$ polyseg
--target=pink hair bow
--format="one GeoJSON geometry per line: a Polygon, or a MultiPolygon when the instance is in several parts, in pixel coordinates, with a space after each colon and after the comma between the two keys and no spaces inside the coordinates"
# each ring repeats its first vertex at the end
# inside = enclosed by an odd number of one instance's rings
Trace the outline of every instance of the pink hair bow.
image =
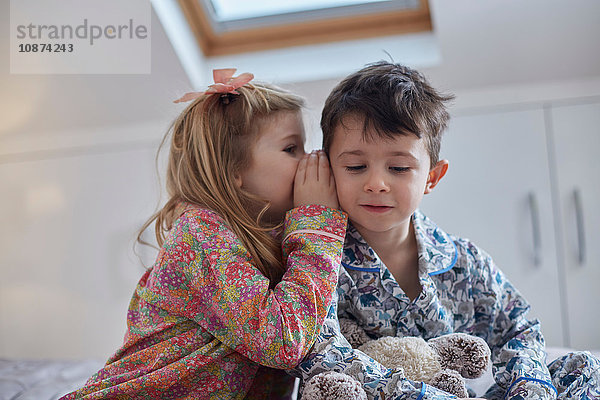
{"type": "Polygon", "coordinates": [[[233,76],[237,69],[233,68],[228,68],[224,69],[213,69],[213,78],[215,83],[209,86],[205,92],[189,92],[185,94],[180,98],[174,101],[174,103],[185,102],[195,99],[202,95],[207,94],[219,93],[224,94],[239,94],[236,89],[243,86],[249,82],[254,78],[254,75],[250,73],[243,73],[236,77],[233,76]]]}

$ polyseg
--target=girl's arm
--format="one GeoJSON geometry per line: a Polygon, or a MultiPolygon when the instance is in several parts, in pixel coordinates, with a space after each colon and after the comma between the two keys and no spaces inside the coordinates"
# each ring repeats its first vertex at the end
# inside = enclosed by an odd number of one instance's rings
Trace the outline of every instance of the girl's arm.
{"type": "Polygon", "coordinates": [[[347,220],[343,212],[323,206],[312,205],[295,208],[287,213],[284,234],[284,256],[287,268],[281,282],[270,290],[268,280],[255,266],[247,250],[221,217],[212,211],[191,206],[180,217],[167,238],[152,272],[140,293],[141,299],[165,310],[165,315],[175,323],[182,317],[195,321],[202,329],[202,343],[211,342],[215,354],[225,354],[234,351],[260,364],[271,367],[286,369],[295,367],[307,353],[318,335],[336,285],[347,220]]]}
{"type": "Polygon", "coordinates": [[[191,207],[182,215],[171,233],[155,266],[145,299],[171,313],[194,320],[209,336],[203,335],[203,343],[215,337],[215,352],[221,354],[234,351],[262,365],[285,369],[295,367],[309,351],[319,333],[336,285],[347,221],[346,214],[332,207],[338,207],[334,184],[325,155],[321,153],[311,157],[307,156],[299,163],[294,190],[295,204],[302,205],[287,212],[284,224],[283,257],[287,270],[282,279],[273,289],[269,288],[270,281],[256,268],[250,255],[241,242],[220,216],[209,210],[191,207]]]}
{"type": "Polygon", "coordinates": [[[305,206],[288,211],[285,226],[284,257],[287,261],[287,270],[280,283],[269,290],[269,280],[258,271],[245,248],[223,222],[214,217],[207,223],[207,214],[184,219],[180,227],[184,241],[190,243],[190,263],[179,264],[186,284],[179,298],[184,301],[171,305],[187,317],[194,320],[205,330],[226,346],[260,364],[271,367],[288,369],[296,366],[306,354],[316,339],[324,319],[336,285],[346,224],[346,215],[340,211],[320,206],[305,206]]]}

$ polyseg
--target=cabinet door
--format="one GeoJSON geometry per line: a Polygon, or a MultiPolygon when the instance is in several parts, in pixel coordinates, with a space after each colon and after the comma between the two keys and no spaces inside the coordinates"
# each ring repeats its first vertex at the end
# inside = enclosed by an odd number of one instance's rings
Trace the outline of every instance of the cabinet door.
{"type": "Polygon", "coordinates": [[[600,245],[600,212],[598,208],[600,201],[600,162],[598,154],[600,147],[600,104],[576,105],[551,108],[556,162],[556,176],[558,187],[560,221],[562,225],[561,234],[561,254],[565,270],[567,293],[567,319],[570,328],[571,346],[580,349],[600,349],[600,245]]]}
{"type": "Polygon", "coordinates": [[[539,318],[542,323],[542,330],[548,344],[557,346],[564,345],[559,284],[556,254],[549,170],[543,109],[534,110],[490,113],[455,117],[451,121],[450,127],[443,140],[441,157],[451,161],[448,173],[435,190],[424,198],[422,209],[445,230],[458,236],[467,237],[490,254],[498,266],[531,304],[530,318],[539,318]]]}

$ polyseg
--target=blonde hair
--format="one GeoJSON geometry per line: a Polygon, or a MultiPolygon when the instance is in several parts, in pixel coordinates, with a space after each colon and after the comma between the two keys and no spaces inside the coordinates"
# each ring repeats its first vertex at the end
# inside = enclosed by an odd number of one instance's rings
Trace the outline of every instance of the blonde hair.
{"type": "Polygon", "coordinates": [[[216,94],[202,95],[186,108],[173,123],[160,146],[162,148],[172,133],[166,178],[166,187],[169,198],[165,205],[144,224],[138,235],[138,242],[142,243],[141,234],[155,221],[155,236],[160,247],[182,211],[181,202],[188,202],[213,210],[222,216],[247,249],[258,269],[274,284],[280,280],[285,270],[281,258],[280,244],[269,232],[275,228],[262,221],[262,217],[269,207],[268,202],[255,196],[236,185],[235,178],[242,170],[250,165],[252,145],[265,122],[276,113],[283,111],[299,112],[304,105],[303,99],[275,86],[262,84],[249,84],[237,89],[239,95],[232,94],[226,95],[216,94]]]}

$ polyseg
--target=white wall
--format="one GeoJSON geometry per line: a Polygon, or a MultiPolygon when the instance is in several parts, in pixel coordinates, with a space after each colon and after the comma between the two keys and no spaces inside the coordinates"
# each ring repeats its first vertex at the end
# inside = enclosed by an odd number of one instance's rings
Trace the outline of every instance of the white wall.
{"type": "MultiPolygon", "coordinates": [[[[152,73],[147,75],[10,75],[9,70],[8,35],[0,36],[0,277],[0,357],[106,358],[121,344],[125,330],[125,314],[132,292],[144,267],[132,250],[136,231],[157,207],[160,194],[155,165],[156,149],[171,120],[182,109],[171,101],[190,88],[190,84],[154,13],[152,23],[152,73]]],[[[8,29],[9,0],[0,0],[0,27],[8,29]]],[[[140,253],[147,266],[153,257],[152,249],[140,248],[140,253]]]]}
{"type": "Polygon", "coordinates": [[[136,231],[157,206],[159,191],[154,171],[156,147],[164,127],[157,124],[140,124],[126,128],[90,131],[78,130],[76,134],[92,136],[101,142],[103,136],[113,134],[131,138],[144,134],[146,139],[69,147],[30,146],[31,150],[18,154],[0,155],[0,190],[2,197],[0,211],[0,266],[2,273],[0,287],[0,355],[7,357],[105,357],[116,348],[123,338],[126,309],[135,283],[154,255],[154,251],[147,247],[139,247],[139,258],[132,252],[136,231]]]}

